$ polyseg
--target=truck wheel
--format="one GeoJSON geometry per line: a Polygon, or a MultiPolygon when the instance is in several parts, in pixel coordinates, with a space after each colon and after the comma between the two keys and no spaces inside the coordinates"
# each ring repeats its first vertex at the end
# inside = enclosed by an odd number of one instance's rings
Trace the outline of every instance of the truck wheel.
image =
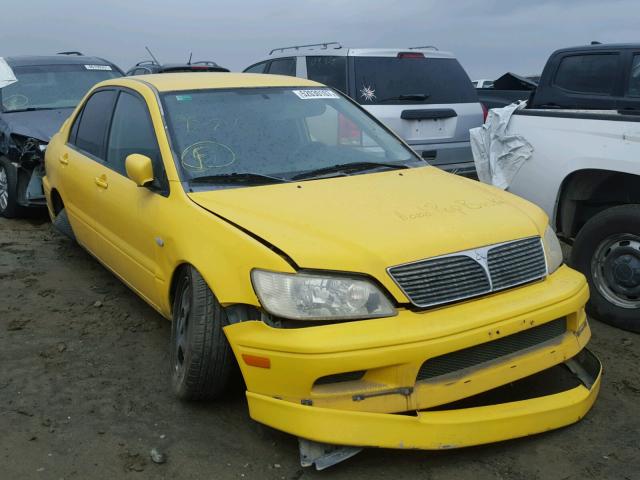
{"type": "Polygon", "coordinates": [[[0,215],[9,218],[15,218],[23,215],[25,208],[17,203],[17,172],[15,166],[10,163],[6,158],[2,157],[0,160],[0,215]]]}
{"type": "Polygon", "coordinates": [[[231,349],[222,329],[228,323],[225,312],[200,274],[192,267],[188,266],[180,270],[174,298],[170,354],[173,390],[178,397],[185,400],[201,400],[218,398],[226,391],[230,380],[234,359],[231,349]]]}
{"type": "Polygon", "coordinates": [[[70,239],[74,241],[76,240],[75,235],[70,224],[66,210],[63,208],[58,214],[53,221],[53,225],[56,230],[66,236],[70,239]]]}
{"type": "Polygon", "coordinates": [[[587,306],[588,313],[595,318],[609,324],[629,331],[640,332],[640,205],[625,205],[607,209],[590,219],[580,231],[576,238],[571,255],[571,264],[587,276],[592,296],[587,306]]]}

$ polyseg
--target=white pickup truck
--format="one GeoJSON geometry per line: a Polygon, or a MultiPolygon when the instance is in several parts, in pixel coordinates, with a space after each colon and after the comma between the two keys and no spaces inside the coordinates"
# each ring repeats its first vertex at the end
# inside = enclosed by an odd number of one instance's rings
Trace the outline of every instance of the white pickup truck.
{"type": "MultiPolygon", "coordinates": [[[[539,205],[547,212],[560,237],[573,245],[569,262],[588,277],[591,293],[588,311],[594,318],[631,331],[640,332],[640,115],[621,114],[616,111],[588,110],[520,109],[498,121],[500,111],[492,110],[487,126],[477,130],[478,135],[474,155],[478,168],[484,161],[484,172],[479,172],[481,180],[491,182],[539,205]],[[495,121],[491,127],[492,116],[495,121]]],[[[472,147],[475,135],[472,130],[472,147]]]]}

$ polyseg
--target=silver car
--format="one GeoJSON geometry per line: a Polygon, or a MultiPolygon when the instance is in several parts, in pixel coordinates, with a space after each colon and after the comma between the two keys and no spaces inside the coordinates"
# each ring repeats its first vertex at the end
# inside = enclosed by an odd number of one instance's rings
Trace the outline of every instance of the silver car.
{"type": "MultiPolygon", "coordinates": [[[[263,73],[296,76],[313,80],[333,87],[348,95],[398,134],[416,151],[433,165],[463,175],[476,176],[470,147],[469,129],[482,125],[485,114],[470,79],[453,54],[441,51],[434,47],[414,47],[403,49],[387,49],[343,48],[339,43],[329,43],[279,48],[271,51],[268,58],[252,65],[243,71],[250,73],[263,73]]],[[[338,135],[349,136],[350,129],[346,126],[338,135]]]]}

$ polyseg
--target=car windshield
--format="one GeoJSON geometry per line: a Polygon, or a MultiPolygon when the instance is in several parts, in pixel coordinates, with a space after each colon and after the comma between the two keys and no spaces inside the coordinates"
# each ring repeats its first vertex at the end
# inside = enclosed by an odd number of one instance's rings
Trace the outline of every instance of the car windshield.
{"type": "Polygon", "coordinates": [[[354,57],[356,90],[352,96],[362,105],[389,104],[445,104],[478,103],[477,95],[468,76],[455,58],[425,58],[415,54],[404,57],[354,57]]]}
{"type": "Polygon", "coordinates": [[[268,183],[286,180],[360,173],[384,169],[426,165],[412,151],[353,103],[329,88],[289,88],[273,87],[204,90],[163,94],[163,104],[172,140],[183,179],[198,185],[240,183],[268,183]]]}
{"type": "Polygon", "coordinates": [[[97,83],[104,80],[120,76],[121,74],[108,65],[84,65],[74,64],[62,65],[49,65],[17,66],[12,69],[18,81],[0,89],[0,103],[4,112],[65,108],[74,108],[90,88],[97,83]]]}

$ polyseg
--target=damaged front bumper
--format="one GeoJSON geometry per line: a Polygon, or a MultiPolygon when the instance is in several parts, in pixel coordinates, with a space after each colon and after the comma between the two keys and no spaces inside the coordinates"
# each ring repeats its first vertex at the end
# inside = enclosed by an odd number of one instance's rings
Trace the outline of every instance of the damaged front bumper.
{"type": "Polygon", "coordinates": [[[588,298],[588,287],[582,275],[566,267],[562,267],[544,281],[455,305],[422,312],[400,310],[396,317],[302,328],[277,329],[258,321],[239,322],[224,328],[245,379],[250,415],[254,420],[313,442],[362,447],[437,449],[463,447],[525,436],[571,424],[583,417],[595,400],[600,383],[601,365],[585,348],[590,336],[584,306],[588,298]],[[246,359],[264,359],[257,364],[246,359]]]}
{"type": "MultiPolygon", "coordinates": [[[[461,408],[454,404],[450,408],[413,412],[409,414],[388,414],[340,410],[300,405],[249,392],[247,394],[251,417],[272,427],[306,439],[327,444],[404,449],[422,449],[429,450],[457,448],[489,443],[527,436],[562,427],[579,421],[591,408],[599,392],[601,377],[601,365],[597,358],[585,348],[572,360],[543,373],[561,377],[561,383],[572,385],[571,379],[580,384],[567,389],[541,396],[534,396],[540,391],[532,389],[530,398],[505,403],[485,404],[481,398],[470,398],[471,403],[478,402],[477,406],[461,408]],[[559,369],[567,370],[561,373],[559,369]]],[[[524,380],[513,388],[527,390],[527,385],[537,383],[542,377],[536,376],[524,380]]],[[[509,394],[508,389],[498,389],[486,393],[499,397],[501,393],[509,394]]]]}

